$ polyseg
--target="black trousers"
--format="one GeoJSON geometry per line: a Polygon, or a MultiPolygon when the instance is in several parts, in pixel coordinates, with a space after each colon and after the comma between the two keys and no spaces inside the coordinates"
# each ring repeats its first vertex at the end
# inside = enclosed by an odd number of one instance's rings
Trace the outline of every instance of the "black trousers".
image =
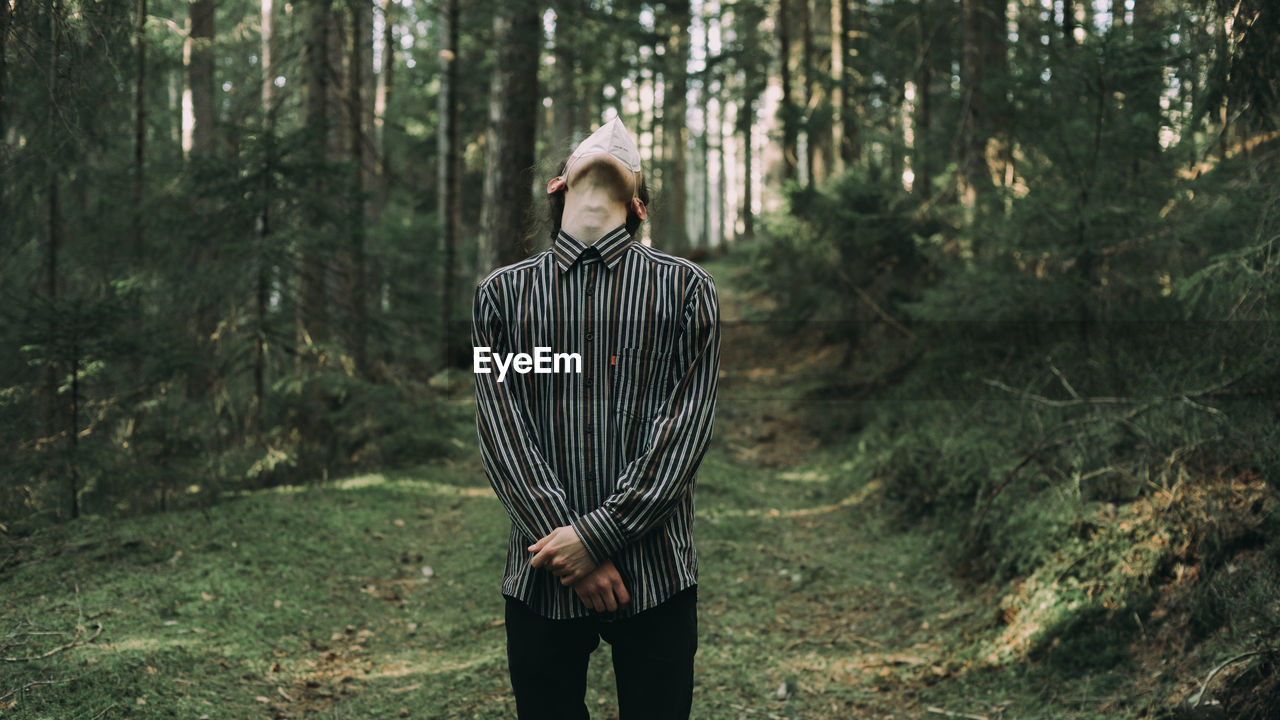
{"type": "Polygon", "coordinates": [[[586,678],[589,655],[598,647],[601,636],[610,643],[617,684],[621,720],[688,720],[692,700],[694,656],[697,648],[696,586],[689,587],[653,608],[625,619],[606,621],[594,617],[557,620],[545,618],[514,598],[506,597],[506,623],[508,661],[519,720],[586,720],[590,718],[585,702],[586,678]]]}

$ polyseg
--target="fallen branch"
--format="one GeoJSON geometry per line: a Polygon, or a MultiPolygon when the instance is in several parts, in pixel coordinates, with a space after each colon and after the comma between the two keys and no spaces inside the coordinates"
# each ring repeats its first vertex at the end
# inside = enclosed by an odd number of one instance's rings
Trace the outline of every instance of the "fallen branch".
{"type": "Polygon", "coordinates": [[[91,718],[88,720],[96,720],[104,715],[107,711],[116,707],[115,703],[109,705],[91,718]]]}
{"type": "Polygon", "coordinates": [[[1050,369],[1059,379],[1063,386],[1073,398],[1078,399],[1082,398],[1079,394],[1069,382],[1065,376],[1053,363],[1051,358],[1047,358],[1046,361],[1050,369]]]}
{"type": "Polygon", "coordinates": [[[772,720],[783,720],[782,717],[773,713],[762,711],[738,704],[729,702],[731,703],[725,703],[729,706],[741,711],[753,714],[760,715],[770,718],[772,720]]]}
{"type": "Polygon", "coordinates": [[[1257,655],[1264,654],[1268,654],[1273,651],[1269,649],[1263,649],[1246,652],[1229,659],[1221,663],[1216,667],[1212,669],[1202,684],[1194,702],[1191,708],[1197,708],[1203,699],[1209,683],[1220,671],[1232,664],[1241,660],[1257,655]]]}
{"type": "Polygon", "coordinates": [[[972,720],[989,720],[988,716],[950,711],[934,706],[930,706],[926,708],[927,712],[944,715],[950,717],[966,718],[972,720]]]}
{"type": "Polygon", "coordinates": [[[1090,404],[1130,404],[1134,402],[1134,398],[1122,397],[1082,397],[1077,394],[1075,398],[1070,400],[1057,400],[1016,388],[1000,381],[984,377],[983,382],[989,385],[1040,404],[1051,407],[1069,407],[1090,404]]]}
{"type": "Polygon", "coordinates": [[[856,635],[847,635],[838,631],[830,639],[812,638],[805,637],[797,639],[784,646],[784,651],[789,651],[803,644],[810,644],[830,648],[834,648],[835,644],[846,638],[866,643],[876,647],[884,647],[881,643],[871,639],[856,635]]]}
{"type": "Polygon", "coordinates": [[[95,623],[96,627],[96,631],[91,637],[82,640],[78,639],[66,644],[62,646],[56,647],[40,655],[24,657],[6,657],[0,658],[7,662],[16,662],[36,660],[49,657],[57,653],[85,643],[91,642],[101,634],[103,627],[101,623],[95,623]]]}
{"type": "Polygon", "coordinates": [[[866,304],[887,323],[902,333],[909,339],[914,340],[916,335],[886,311],[866,292],[853,281],[841,267],[837,264],[836,271],[841,280],[854,290],[861,300],[866,304]]]}
{"type": "Polygon", "coordinates": [[[1070,400],[1057,400],[1016,388],[995,379],[983,378],[984,383],[1048,407],[1071,407],[1105,405],[1134,405],[1122,414],[1098,412],[1067,420],[1046,431],[1026,455],[1015,465],[1006,471],[1000,481],[994,484],[985,495],[982,504],[963,542],[968,553],[996,497],[1017,478],[1021,471],[1042,453],[1078,439],[1088,433],[1088,428],[1078,430],[1074,434],[1050,440],[1057,432],[1074,426],[1098,423],[1124,423],[1137,430],[1131,423],[1133,419],[1162,403],[1178,400],[1194,408],[1219,415],[1222,411],[1195,402],[1190,399],[1216,394],[1244,378],[1247,373],[1242,373],[1214,385],[1199,389],[1173,393],[1138,404],[1136,399],[1125,397],[1082,397],[1050,361],[1050,367],[1074,398],[1070,400]]]}
{"type": "Polygon", "coordinates": [[[4,695],[0,695],[0,702],[20,692],[24,692],[28,689],[34,686],[55,684],[68,682],[72,680],[78,679],[78,677],[67,678],[52,680],[34,681],[30,682],[23,686],[9,692],[4,695]]]}

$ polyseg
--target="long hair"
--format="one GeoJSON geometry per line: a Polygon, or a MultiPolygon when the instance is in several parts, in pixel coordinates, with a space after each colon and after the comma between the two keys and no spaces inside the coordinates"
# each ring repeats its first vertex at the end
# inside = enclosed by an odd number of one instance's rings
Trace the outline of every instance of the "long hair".
{"type": "MultiPolygon", "coordinates": [[[[550,237],[553,244],[561,227],[565,201],[565,189],[561,191],[548,195],[548,219],[550,226],[550,237]]],[[[625,224],[628,234],[635,235],[642,221],[640,217],[628,206],[625,224]]],[[[636,193],[639,198],[648,208],[650,196],[645,177],[641,174],[636,193]]],[[[568,160],[561,162],[556,172],[556,176],[563,175],[568,165],[568,160]]]]}

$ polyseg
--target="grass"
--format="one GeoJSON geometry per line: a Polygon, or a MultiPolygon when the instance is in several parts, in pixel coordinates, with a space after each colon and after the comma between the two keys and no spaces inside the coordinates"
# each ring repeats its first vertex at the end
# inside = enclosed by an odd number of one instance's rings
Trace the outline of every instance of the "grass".
{"type": "MultiPolygon", "coordinates": [[[[318,487],[278,489],[231,499],[211,508],[113,522],[91,517],[47,531],[8,579],[0,612],[11,635],[7,655],[36,655],[103,627],[96,639],[38,660],[5,664],[0,692],[10,692],[34,681],[59,680],[18,691],[4,700],[6,718],[164,717],[499,718],[514,716],[505,667],[500,580],[508,521],[475,466],[458,464],[347,479],[318,487]]],[[[923,533],[890,533],[870,494],[857,494],[870,480],[847,474],[854,461],[828,452],[785,472],[735,466],[717,447],[700,475],[697,539],[702,559],[696,717],[917,717],[929,703],[962,697],[970,708],[1012,703],[1007,677],[999,673],[986,688],[977,676],[943,689],[954,669],[938,631],[964,607],[923,533]]],[[[592,659],[588,704],[597,718],[617,716],[607,643],[592,659]]],[[[1037,688],[1025,687],[1011,697],[1034,698],[1037,688]]],[[[1091,717],[1066,712],[1036,717],[1091,717]]]]}
{"type": "MultiPolygon", "coordinates": [[[[454,457],[416,468],[230,497],[213,507],[121,520],[86,517],[22,540],[17,561],[0,576],[3,655],[42,658],[0,663],[0,717],[17,719],[174,718],[512,718],[515,710],[506,672],[501,583],[508,520],[487,485],[474,446],[473,409],[463,388],[444,429],[461,447],[454,457]]],[[[728,352],[719,415],[722,419],[698,480],[696,541],[701,555],[699,633],[694,714],[698,718],[943,718],[938,710],[991,718],[1150,718],[1167,696],[1188,686],[1189,678],[1165,677],[1148,698],[1134,691],[1135,668],[1122,659],[1107,671],[1063,673],[1052,664],[1013,658],[985,664],[982,653],[1006,631],[996,621],[999,588],[971,595],[951,580],[942,534],[886,512],[885,478],[875,477],[873,450],[857,445],[818,448],[786,430],[806,407],[760,401],[808,390],[812,380],[802,372],[760,374],[768,358],[728,352]],[[772,428],[764,440],[741,433],[762,425],[772,428]],[[776,449],[764,464],[756,452],[762,445],[776,449]]],[[[618,717],[608,645],[603,642],[591,662],[587,703],[596,719],[618,717]]]]}

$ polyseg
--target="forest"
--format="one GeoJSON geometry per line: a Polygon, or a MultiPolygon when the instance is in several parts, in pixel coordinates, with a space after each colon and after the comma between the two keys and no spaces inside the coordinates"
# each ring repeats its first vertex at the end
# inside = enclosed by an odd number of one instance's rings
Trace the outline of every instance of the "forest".
{"type": "MultiPolygon", "coordinates": [[[[579,142],[616,115],[635,136],[652,199],[637,241],[702,265],[720,291],[723,344],[715,430],[695,492],[702,568],[695,718],[1280,718],[1280,3],[1249,0],[2,0],[0,18],[0,716],[20,718],[514,717],[498,594],[509,522],[480,467],[470,329],[475,285],[493,270],[547,250],[552,239],[544,187],[579,142]]],[[[606,645],[592,657],[587,702],[595,718],[618,717],[606,645]]]]}

